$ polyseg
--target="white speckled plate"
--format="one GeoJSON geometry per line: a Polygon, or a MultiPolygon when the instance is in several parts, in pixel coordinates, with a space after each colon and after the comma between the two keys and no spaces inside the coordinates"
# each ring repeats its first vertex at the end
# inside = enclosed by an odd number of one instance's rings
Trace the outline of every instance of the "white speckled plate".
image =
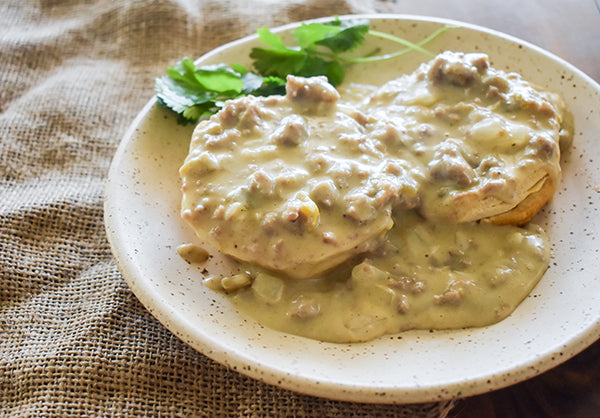
{"type": "MultiPolygon", "coordinates": [[[[562,94],[572,109],[576,128],[573,151],[565,158],[563,182],[552,204],[545,208],[537,221],[546,226],[551,238],[553,255],[550,268],[532,293],[508,319],[489,327],[451,331],[415,331],[381,338],[369,343],[341,344],[322,343],[266,329],[235,311],[224,297],[205,288],[200,270],[185,263],[176,253],[176,246],[195,240],[193,234],[179,218],[179,184],[178,169],[186,154],[192,127],[178,126],[174,117],[151,101],[140,113],[125,136],[113,161],[106,190],[105,217],[108,236],[117,262],[127,283],[145,306],[169,329],[187,343],[211,358],[251,377],[292,390],[323,397],[364,402],[423,402],[482,393],[527,379],[560,363],[584,349],[600,336],[600,271],[598,264],[600,241],[599,227],[600,189],[600,86],[568,63],[523,41],[472,25],[458,24],[463,27],[450,30],[427,46],[432,52],[446,49],[487,52],[494,66],[519,72],[532,81],[562,94]]],[[[458,23],[419,17],[370,15],[372,27],[416,41],[423,39],[443,23],[458,23]]],[[[355,67],[348,76],[349,80],[383,83],[383,66],[393,66],[398,72],[412,71],[425,56],[411,53],[398,60],[366,67],[355,67]]],[[[202,63],[237,62],[248,63],[248,51],[257,38],[249,37],[215,50],[199,59],[202,63]]],[[[289,32],[295,24],[278,29],[289,32]]]]}

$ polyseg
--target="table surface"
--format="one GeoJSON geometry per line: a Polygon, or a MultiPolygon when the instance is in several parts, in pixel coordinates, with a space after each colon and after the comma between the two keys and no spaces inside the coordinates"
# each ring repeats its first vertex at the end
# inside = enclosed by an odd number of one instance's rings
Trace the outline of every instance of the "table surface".
{"type": "Polygon", "coordinates": [[[576,66],[598,82],[600,82],[600,0],[518,0],[488,0],[484,3],[477,0],[454,0],[450,2],[443,0],[423,0],[418,2],[402,0],[395,0],[388,4],[387,11],[395,13],[415,14],[453,19],[491,28],[523,39],[555,54],[576,66]]]}
{"type": "MultiPolygon", "coordinates": [[[[479,3],[468,0],[463,0],[451,2],[425,0],[421,2],[397,2],[389,11],[436,16],[464,21],[498,30],[528,41],[557,55],[576,66],[596,81],[600,83],[600,5],[591,0],[533,1],[511,0],[494,0],[479,3]]],[[[462,418],[479,417],[527,417],[531,416],[570,417],[596,416],[600,410],[600,342],[597,342],[582,353],[563,364],[535,378],[507,388],[459,401],[449,416],[462,418]]]]}

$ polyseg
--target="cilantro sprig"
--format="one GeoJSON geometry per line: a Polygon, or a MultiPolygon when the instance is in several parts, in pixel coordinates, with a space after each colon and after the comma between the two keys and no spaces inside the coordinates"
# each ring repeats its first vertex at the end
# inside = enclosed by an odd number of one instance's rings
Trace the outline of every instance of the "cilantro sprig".
{"type": "Polygon", "coordinates": [[[280,36],[271,32],[269,28],[263,27],[257,31],[260,40],[270,48],[254,47],[250,54],[255,68],[261,74],[285,78],[288,74],[292,74],[306,77],[320,75],[325,75],[333,85],[339,85],[344,79],[345,71],[341,54],[355,49],[362,44],[369,29],[369,22],[365,20],[348,20],[342,21],[338,18],[330,22],[303,24],[292,32],[298,43],[298,47],[289,47],[284,44],[280,36]]]}
{"type": "Polygon", "coordinates": [[[345,76],[345,68],[351,64],[371,62],[396,58],[411,51],[417,51],[429,56],[434,55],[423,47],[450,27],[443,26],[419,43],[413,43],[386,33],[371,30],[369,21],[364,19],[351,19],[341,20],[337,17],[330,22],[302,24],[291,33],[298,43],[294,46],[287,46],[279,35],[270,31],[267,27],[260,28],[257,32],[259,40],[266,46],[253,48],[250,53],[253,66],[252,71],[239,64],[223,64],[198,67],[190,58],[185,58],[166,70],[166,75],[155,79],[155,90],[159,104],[174,111],[178,115],[180,123],[195,123],[201,118],[219,110],[225,100],[232,99],[246,95],[265,96],[285,93],[285,77],[290,74],[307,77],[319,75],[327,76],[329,82],[335,86],[341,84],[345,76]],[[363,43],[367,35],[379,37],[399,44],[406,47],[392,54],[377,55],[378,51],[374,51],[366,56],[354,57],[350,53],[363,43]]]}

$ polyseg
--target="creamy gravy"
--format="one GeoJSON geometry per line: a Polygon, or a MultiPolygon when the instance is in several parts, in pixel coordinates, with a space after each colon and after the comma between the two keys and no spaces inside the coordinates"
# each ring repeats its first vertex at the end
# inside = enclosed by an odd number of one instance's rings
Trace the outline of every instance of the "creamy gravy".
{"type": "Polygon", "coordinates": [[[346,266],[321,277],[305,280],[289,280],[265,271],[249,269],[255,278],[253,285],[231,294],[231,300],[242,311],[269,327],[294,334],[331,342],[350,342],[370,340],[379,336],[411,329],[445,329],[487,325],[500,321],[510,314],[531,291],[548,266],[549,254],[543,233],[538,227],[530,224],[527,228],[468,223],[459,224],[426,222],[414,215],[403,217],[390,231],[380,253],[371,255],[353,266],[346,266]]]}
{"type": "Polygon", "coordinates": [[[549,256],[543,233],[538,227],[496,226],[485,221],[514,208],[546,184],[556,185],[560,177],[560,145],[568,144],[564,104],[558,96],[537,90],[518,76],[491,69],[485,55],[447,52],[413,72],[380,87],[351,85],[340,94],[322,78],[288,78],[287,96],[247,97],[227,102],[219,113],[196,127],[187,159],[180,170],[183,182],[182,216],[204,241],[241,262],[241,273],[225,277],[210,277],[205,283],[216,290],[226,290],[235,306],[269,327],[319,340],[340,342],[361,341],[409,329],[437,329],[487,325],[505,318],[525,298],[547,268],[549,256]]]}

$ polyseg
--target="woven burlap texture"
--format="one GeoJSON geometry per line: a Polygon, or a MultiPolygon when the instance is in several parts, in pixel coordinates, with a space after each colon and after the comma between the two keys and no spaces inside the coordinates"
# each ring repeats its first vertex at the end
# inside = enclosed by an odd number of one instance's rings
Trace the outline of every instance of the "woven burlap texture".
{"type": "Polygon", "coordinates": [[[0,3],[0,330],[0,414],[8,416],[97,416],[114,415],[213,416],[435,416],[448,414],[453,403],[396,406],[345,403],[306,396],[264,384],[223,367],[181,342],[146,311],[124,282],[111,254],[103,225],[103,190],[112,157],[129,124],[153,94],[153,79],[182,56],[196,57],[219,45],[248,34],[265,24],[271,26],[324,15],[379,11],[376,1],[256,1],[252,2],[167,0],[151,1],[6,1],[0,3]]]}

